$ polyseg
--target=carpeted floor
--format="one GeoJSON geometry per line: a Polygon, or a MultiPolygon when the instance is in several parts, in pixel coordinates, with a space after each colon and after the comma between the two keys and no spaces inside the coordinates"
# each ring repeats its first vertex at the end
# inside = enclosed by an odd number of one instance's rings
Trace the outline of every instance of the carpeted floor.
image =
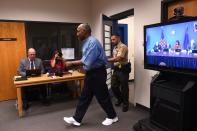
{"type": "Polygon", "coordinates": [[[0,102],[0,131],[70,131],[68,130],[75,131],[107,131],[111,130],[116,131],[133,131],[133,125],[140,119],[148,117],[149,113],[143,109],[135,107],[131,105],[128,112],[124,113],[122,112],[120,107],[115,107],[115,109],[117,113],[120,121],[110,126],[104,126],[100,123],[105,119],[105,114],[94,98],[83,120],[83,123],[81,127],[76,127],[69,125],[68,125],[63,121],[63,117],[66,116],[70,116],[74,113],[77,102],[77,99],[74,100],[60,101],[54,102],[54,100],[50,106],[44,106],[38,102],[32,103],[31,107],[26,113],[24,117],[20,118],[18,116],[17,111],[15,105],[15,100],[0,102]]]}

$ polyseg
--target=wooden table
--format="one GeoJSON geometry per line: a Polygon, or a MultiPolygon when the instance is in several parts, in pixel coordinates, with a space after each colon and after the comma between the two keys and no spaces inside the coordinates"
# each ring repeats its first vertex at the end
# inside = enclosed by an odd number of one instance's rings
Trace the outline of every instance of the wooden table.
{"type": "Polygon", "coordinates": [[[54,78],[50,77],[49,78],[46,74],[42,74],[44,75],[37,77],[32,77],[27,79],[29,80],[18,81],[14,81],[15,88],[17,88],[17,95],[18,109],[19,117],[22,117],[23,115],[22,103],[22,99],[21,88],[25,88],[26,86],[35,85],[44,84],[60,82],[76,80],[79,80],[80,82],[80,91],[82,90],[84,83],[84,79],[85,75],[81,73],[77,72],[79,71],[75,71],[72,73],[64,74],[63,77],[58,77],[58,76],[54,78]]]}

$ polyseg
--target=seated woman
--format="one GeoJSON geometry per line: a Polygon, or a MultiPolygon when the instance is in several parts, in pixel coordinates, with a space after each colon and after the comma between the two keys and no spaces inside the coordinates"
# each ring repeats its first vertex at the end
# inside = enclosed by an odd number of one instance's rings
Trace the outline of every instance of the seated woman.
{"type": "MultiPolygon", "coordinates": [[[[65,61],[63,57],[62,58],[62,53],[59,51],[55,51],[53,56],[51,60],[50,59],[51,69],[52,67],[51,71],[52,75],[58,76],[62,77],[63,76],[63,72],[66,71],[65,65],[64,63],[65,61]]],[[[55,98],[56,99],[61,98],[66,96],[70,91],[67,87],[67,82],[60,82],[56,83],[53,83],[48,86],[51,86],[49,93],[51,98],[55,98]],[[54,95],[54,94],[58,94],[59,95],[54,95]]]]}
{"type": "Polygon", "coordinates": [[[181,45],[179,41],[180,40],[176,40],[175,44],[174,45],[174,49],[181,49],[181,45]]]}
{"type": "Polygon", "coordinates": [[[62,53],[59,51],[55,51],[54,55],[51,60],[50,62],[51,64],[52,70],[52,74],[59,76],[62,76],[65,69],[64,59],[62,57],[62,53]]]}
{"type": "Polygon", "coordinates": [[[174,43],[174,48],[175,52],[181,52],[181,45],[179,41],[180,40],[176,40],[175,45],[174,43]]]}

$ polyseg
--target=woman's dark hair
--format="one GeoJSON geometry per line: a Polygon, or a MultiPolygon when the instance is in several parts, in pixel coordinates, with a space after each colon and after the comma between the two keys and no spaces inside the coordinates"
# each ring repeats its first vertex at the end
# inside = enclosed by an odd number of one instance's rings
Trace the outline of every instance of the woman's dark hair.
{"type": "Polygon", "coordinates": [[[63,56],[61,55],[63,55],[61,51],[58,51],[58,56],[61,57],[63,56]]]}
{"type": "Polygon", "coordinates": [[[176,44],[177,42],[179,46],[180,45],[180,41],[178,40],[176,40],[176,44]]]}
{"type": "Polygon", "coordinates": [[[54,59],[56,54],[58,54],[59,57],[63,57],[61,56],[63,55],[61,51],[57,50],[55,51],[54,52],[52,58],[53,59],[54,59]]]}

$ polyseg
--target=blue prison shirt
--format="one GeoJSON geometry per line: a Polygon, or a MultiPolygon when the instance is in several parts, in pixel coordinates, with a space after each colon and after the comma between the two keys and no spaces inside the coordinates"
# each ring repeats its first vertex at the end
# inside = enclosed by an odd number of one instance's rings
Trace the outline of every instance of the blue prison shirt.
{"type": "Polygon", "coordinates": [[[82,58],[81,60],[84,65],[83,68],[87,71],[91,70],[92,69],[98,68],[102,66],[105,66],[107,63],[107,58],[105,54],[104,50],[101,45],[99,41],[94,37],[92,36],[90,36],[84,40],[83,43],[82,54],[82,58]]]}

